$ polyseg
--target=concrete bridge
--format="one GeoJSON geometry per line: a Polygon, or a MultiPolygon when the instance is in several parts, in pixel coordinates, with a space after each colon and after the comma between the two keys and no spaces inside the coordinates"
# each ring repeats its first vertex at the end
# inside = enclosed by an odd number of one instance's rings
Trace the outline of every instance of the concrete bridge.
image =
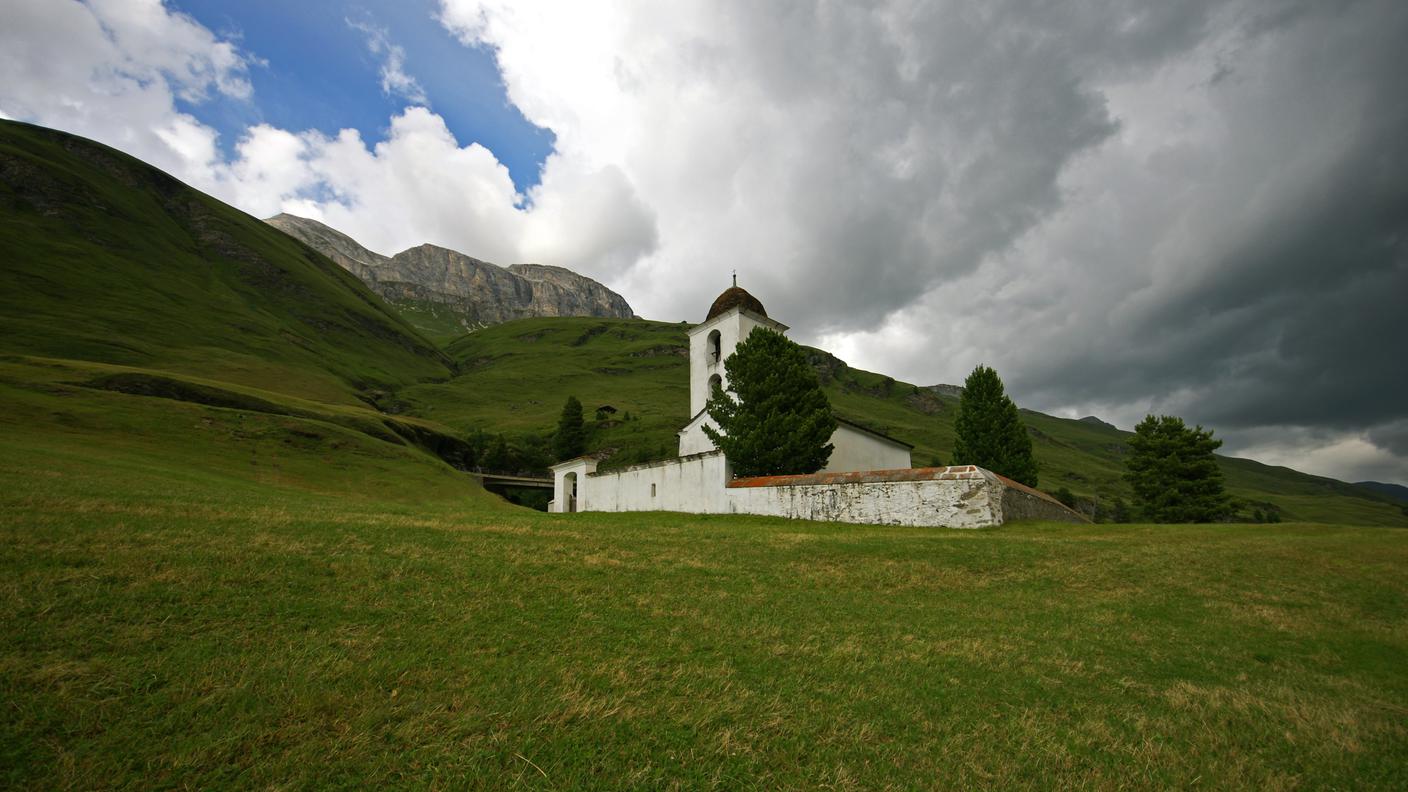
{"type": "Polygon", "coordinates": [[[525,477],[487,473],[469,473],[478,480],[486,490],[501,496],[515,504],[546,511],[553,494],[554,482],[552,478],[525,477]]]}

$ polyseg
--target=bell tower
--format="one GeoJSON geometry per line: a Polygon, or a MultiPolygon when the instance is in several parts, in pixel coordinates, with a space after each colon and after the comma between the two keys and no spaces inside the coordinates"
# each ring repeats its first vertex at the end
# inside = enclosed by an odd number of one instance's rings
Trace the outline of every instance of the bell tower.
{"type": "Polygon", "coordinates": [[[764,326],[784,334],[789,327],[769,318],[762,303],[745,290],[737,286],[735,273],[733,286],[723,292],[713,303],[704,322],[689,330],[690,374],[690,416],[696,416],[703,410],[715,384],[727,390],[728,384],[724,363],[741,341],[758,326],[764,326]]]}

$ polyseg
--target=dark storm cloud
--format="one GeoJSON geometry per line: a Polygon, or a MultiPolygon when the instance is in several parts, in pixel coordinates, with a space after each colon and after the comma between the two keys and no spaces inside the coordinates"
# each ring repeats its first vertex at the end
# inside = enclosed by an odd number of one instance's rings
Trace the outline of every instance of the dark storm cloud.
{"type": "Polygon", "coordinates": [[[1408,420],[1399,420],[1394,422],[1375,427],[1368,434],[1370,440],[1376,445],[1400,456],[1408,456],[1408,420]]]}
{"type": "Polygon", "coordinates": [[[1202,202],[1171,218],[1186,225],[1180,233],[1203,237],[1166,266],[1191,268],[1200,275],[1154,293],[1129,329],[1125,345],[1107,357],[1062,359],[1040,370],[1042,397],[1053,401],[1114,400],[1161,402],[1193,413],[1203,421],[1230,428],[1287,425],[1363,430],[1402,418],[1408,408],[1408,366],[1402,363],[1408,325],[1408,107],[1401,97],[1401,80],[1408,73],[1402,8],[1361,4],[1355,24],[1306,14],[1282,22],[1270,61],[1277,71],[1250,76],[1260,97],[1243,117],[1225,120],[1234,133],[1222,173],[1204,183],[1173,181],[1170,188],[1191,188],[1202,202]],[[1182,388],[1195,393],[1181,403],[1167,398],[1182,388]]]}
{"type": "Polygon", "coordinates": [[[748,71],[774,102],[801,107],[798,134],[804,165],[793,169],[786,223],[806,230],[768,286],[779,309],[829,331],[865,329],[939,283],[973,271],[987,255],[1001,251],[1060,204],[1059,175],[1068,162],[1118,131],[1092,78],[1108,72],[1139,73],[1197,41],[1208,27],[1211,3],[1155,4],[1143,9],[1124,3],[1094,4],[1073,15],[1054,7],[1033,12],[1029,3],[925,4],[859,9],[822,4],[781,11],[769,4],[752,4],[738,24],[744,52],[755,54],[748,71]]]}
{"type": "MultiPolygon", "coordinates": [[[[798,288],[790,306],[861,362],[924,381],[955,380],[976,362],[995,363],[1030,407],[1078,412],[1102,410],[1128,425],[1146,410],[1174,412],[1219,428],[1232,441],[1292,457],[1301,452],[1408,478],[1401,427],[1408,418],[1408,305],[1408,103],[1401,88],[1408,73],[1408,5],[1392,1],[1326,5],[1245,2],[1198,6],[1167,4],[1049,7],[1040,12],[975,11],[958,24],[960,45],[923,59],[916,80],[930,89],[931,103],[907,97],[903,115],[924,132],[915,182],[899,182],[876,167],[853,195],[893,197],[888,211],[817,216],[816,286],[798,288]],[[1345,450],[1357,437],[1397,458],[1355,457],[1345,450]],[[827,298],[823,283],[842,286],[827,298]]],[[[932,29],[916,20],[916,36],[932,29]]]]}

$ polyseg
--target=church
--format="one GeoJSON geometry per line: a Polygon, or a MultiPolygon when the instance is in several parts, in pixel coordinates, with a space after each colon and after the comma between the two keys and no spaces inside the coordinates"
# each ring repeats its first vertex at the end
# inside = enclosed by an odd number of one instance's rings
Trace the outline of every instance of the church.
{"type": "Polygon", "coordinates": [[[679,430],[678,458],[598,472],[598,459],[587,455],[553,466],[554,498],[548,509],[553,512],[677,511],[690,513],[751,514],[854,523],[966,528],[998,525],[1017,519],[1083,521],[1083,517],[1043,493],[976,466],[911,468],[911,445],[840,418],[830,441],[834,448],[826,466],[818,473],[746,478],[734,477],[727,459],[704,432],[705,425],[718,430],[704,407],[715,386],[729,389],[724,361],[755,328],[765,327],[785,334],[789,327],[769,317],[761,301],[735,284],[713,302],[703,322],[689,330],[689,387],[691,420],[679,430]]]}

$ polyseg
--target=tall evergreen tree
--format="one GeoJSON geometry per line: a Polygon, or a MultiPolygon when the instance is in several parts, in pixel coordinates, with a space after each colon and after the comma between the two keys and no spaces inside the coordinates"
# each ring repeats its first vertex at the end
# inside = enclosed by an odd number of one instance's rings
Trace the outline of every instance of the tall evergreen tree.
{"type": "Polygon", "coordinates": [[[581,456],[585,451],[586,435],[584,425],[583,409],[579,400],[574,396],[569,396],[565,401],[553,439],[553,450],[559,462],[581,456]]]}
{"type": "Polygon", "coordinates": [[[979,364],[966,379],[956,422],[956,436],[953,460],[954,465],[975,465],[1035,488],[1038,480],[1038,467],[1032,451],[1031,440],[1021,420],[1015,403],[1007,396],[1002,382],[994,369],[979,364]]]}
{"type": "Polygon", "coordinates": [[[724,362],[731,394],[716,388],[705,407],[721,431],[705,426],[705,433],[726,455],[738,476],[750,476],[813,473],[824,467],[834,447],[829,441],[837,425],[816,373],[801,347],[776,331],[756,327],[724,362]]]}
{"type": "Polygon", "coordinates": [[[1130,450],[1125,477],[1133,488],[1136,506],[1142,518],[1151,522],[1178,523],[1218,521],[1230,513],[1230,502],[1223,489],[1222,476],[1213,453],[1223,442],[1212,438],[1212,431],[1200,427],[1188,428],[1179,417],[1148,415],[1137,427],[1129,442],[1130,450]]]}

